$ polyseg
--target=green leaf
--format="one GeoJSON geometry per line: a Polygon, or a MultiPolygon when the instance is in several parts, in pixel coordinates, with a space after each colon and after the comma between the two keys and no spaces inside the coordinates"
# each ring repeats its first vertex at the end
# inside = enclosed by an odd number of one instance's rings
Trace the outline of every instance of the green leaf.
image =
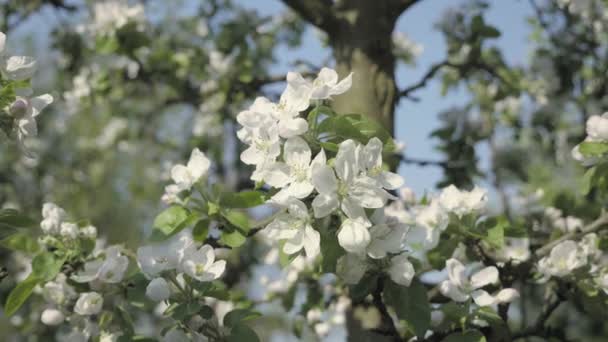
{"type": "Polygon", "coordinates": [[[431,318],[431,311],[427,296],[426,287],[415,278],[409,287],[404,287],[387,280],[384,287],[384,294],[385,302],[394,308],[399,319],[404,320],[415,334],[419,337],[423,337],[430,326],[431,318]]]}
{"type": "Polygon", "coordinates": [[[339,245],[338,240],[336,234],[331,231],[323,230],[320,231],[321,239],[320,246],[321,244],[321,250],[322,260],[321,267],[323,273],[335,273],[337,261],[341,256],[345,254],[344,249],[339,245]]]}
{"type": "Polygon", "coordinates": [[[195,241],[202,242],[206,240],[208,236],[208,235],[210,220],[206,218],[198,221],[194,227],[192,231],[193,237],[195,241]]]}
{"type": "Polygon", "coordinates": [[[220,238],[220,241],[226,245],[231,247],[234,248],[239,247],[245,243],[246,239],[246,237],[237,230],[235,230],[231,232],[225,231],[223,232],[220,238]]]}
{"type": "Polygon", "coordinates": [[[18,284],[10,293],[7,299],[4,307],[5,315],[8,317],[12,316],[23,304],[29,297],[33,291],[36,285],[42,281],[32,274],[30,276],[18,284]]]}
{"type": "Polygon", "coordinates": [[[60,271],[65,261],[65,257],[58,257],[54,254],[49,252],[44,252],[35,256],[32,261],[32,273],[38,278],[44,281],[49,281],[55,278],[55,277],[60,271]]]}
{"type": "Polygon", "coordinates": [[[252,342],[259,342],[260,340],[256,333],[251,328],[246,325],[242,324],[238,324],[231,328],[230,334],[227,339],[228,342],[245,342],[243,341],[252,342]]]}
{"type": "Polygon", "coordinates": [[[198,302],[185,302],[171,307],[166,310],[164,314],[169,316],[176,320],[182,321],[190,318],[198,313],[202,309],[203,304],[198,302]]]}
{"type": "Polygon", "coordinates": [[[194,223],[196,219],[198,219],[198,214],[190,214],[187,209],[180,206],[171,206],[159,214],[154,221],[154,229],[152,233],[151,240],[157,241],[161,241],[166,239],[177,233],[185,228],[190,224],[194,223]]]}
{"type": "Polygon", "coordinates": [[[37,222],[25,216],[18,211],[13,209],[2,209],[0,212],[0,228],[7,227],[16,228],[31,228],[37,226],[38,224],[37,222]]]}
{"type": "Polygon", "coordinates": [[[29,255],[32,255],[38,252],[39,248],[38,242],[28,234],[24,233],[16,233],[7,237],[0,241],[0,246],[16,251],[20,251],[25,253],[29,255]]]}
{"type": "Polygon", "coordinates": [[[582,155],[589,157],[600,156],[608,152],[608,143],[600,142],[582,142],[579,146],[579,150],[582,155]]]}
{"type": "Polygon", "coordinates": [[[464,332],[449,334],[442,342],[486,342],[486,338],[481,332],[474,330],[464,332]]]}
{"type": "Polygon", "coordinates": [[[349,286],[349,293],[352,300],[356,302],[362,300],[370,294],[375,289],[377,285],[378,275],[376,274],[366,274],[361,280],[358,284],[349,286]]]}
{"type": "Polygon", "coordinates": [[[249,218],[247,214],[241,211],[235,210],[231,210],[222,210],[221,215],[231,224],[239,230],[240,230],[243,235],[246,235],[250,229],[249,218]]]}
{"type": "Polygon", "coordinates": [[[236,309],[227,313],[224,317],[223,322],[224,326],[230,327],[235,326],[241,322],[257,318],[262,315],[258,312],[247,309],[236,309]]]}
{"type": "Polygon", "coordinates": [[[484,239],[494,247],[496,248],[500,248],[504,246],[504,235],[505,227],[509,226],[509,222],[504,218],[501,217],[497,222],[495,226],[488,229],[486,237],[484,239]]]}
{"type": "Polygon", "coordinates": [[[262,192],[253,190],[243,191],[238,193],[234,193],[228,192],[221,194],[220,199],[220,206],[227,208],[249,208],[261,205],[265,203],[267,199],[266,194],[262,192]]]}
{"type": "Polygon", "coordinates": [[[594,180],[597,168],[595,167],[590,167],[585,173],[581,181],[581,192],[583,195],[587,195],[591,190],[593,187],[593,180],[594,180]]]}

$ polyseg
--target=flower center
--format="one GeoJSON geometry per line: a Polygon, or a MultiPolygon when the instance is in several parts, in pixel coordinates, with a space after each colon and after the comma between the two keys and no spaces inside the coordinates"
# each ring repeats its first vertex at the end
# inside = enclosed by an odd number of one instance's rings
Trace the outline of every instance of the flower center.
{"type": "Polygon", "coordinates": [[[197,264],[195,267],[195,274],[200,276],[201,275],[203,274],[205,270],[205,266],[202,264],[197,264]]]}

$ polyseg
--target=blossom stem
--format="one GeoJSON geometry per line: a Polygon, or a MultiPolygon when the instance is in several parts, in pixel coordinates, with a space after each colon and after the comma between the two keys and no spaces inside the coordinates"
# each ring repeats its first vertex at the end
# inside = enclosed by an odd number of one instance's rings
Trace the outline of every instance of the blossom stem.
{"type": "Polygon", "coordinates": [[[575,240],[580,238],[587,234],[595,232],[603,228],[608,227],[606,224],[608,224],[608,212],[604,212],[594,221],[582,229],[578,232],[574,232],[568,233],[559,238],[548,243],[540,248],[536,250],[535,255],[540,258],[546,255],[556,246],[562,242],[568,240],[575,240]]]}

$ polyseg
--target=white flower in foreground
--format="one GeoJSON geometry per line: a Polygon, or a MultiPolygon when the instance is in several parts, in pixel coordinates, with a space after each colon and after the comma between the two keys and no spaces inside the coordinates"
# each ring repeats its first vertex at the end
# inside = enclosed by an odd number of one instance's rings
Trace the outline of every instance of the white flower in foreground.
{"type": "Polygon", "coordinates": [[[141,247],[137,250],[137,259],[140,269],[149,277],[154,277],[161,272],[174,269],[178,267],[186,254],[191,250],[194,243],[190,230],[184,230],[168,240],[163,242],[141,247]]]}
{"type": "Polygon", "coordinates": [[[67,222],[63,222],[60,227],[60,235],[68,239],[74,239],[78,237],[79,230],[78,226],[74,223],[67,222]]]}
{"type": "Polygon", "coordinates": [[[589,118],[586,123],[586,131],[588,136],[591,141],[608,141],[608,113],[604,113],[602,116],[594,115],[589,118]]]}
{"type": "Polygon", "coordinates": [[[348,253],[338,259],[336,267],[336,273],[345,283],[350,284],[356,284],[359,282],[366,272],[368,267],[364,256],[358,254],[354,254],[348,253]]]}
{"type": "Polygon", "coordinates": [[[576,269],[586,265],[587,263],[587,255],[579,245],[574,241],[570,240],[567,240],[560,243],[553,248],[548,256],[541,259],[538,263],[538,268],[540,272],[548,276],[564,277],[570,274],[576,269]]]}
{"type": "Polygon", "coordinates": [[[314,258],[320,253],[320,234],[311,226],[311,219],[306,206],[304,203],[294,198],[291,198],[286,202],[287,212],[281,214],[266,227],[269,232],[269,237],[279,240],[284,240],[283,251],[287,254],[294,254],[304,249],[308,257],[314,258]]]}
{"type": "Polygon", "coordinates": [[[315,188],[319,193],[311,203],[317,218],[325,217],[340,207],[349,218],[355,218],[366,217],[363,208],[382,208],[391,196],[371,178],[360,174],[359,159],[360,145],[350,139],[341,143],[334,164],[334,169],[326,165],[321,165],[314,168],[312,172],[312,180],[315,188]]]}
{"type": "Polygon", "coordinates": [[[40,224],[42,231],[46,234],[59,234],[60,230],[61,224],[65,219],[67,215],[65,211],[61,208],[55,204],[48,202],[43,205],[42,212],[43,219],[40,224]]]}
{"type": "Polygon", "coordinates": [[[33,57],[23,56],[7,56],[4,50],[6,46],[6,35],[0,31],[0,70],[4,76],[9,79],[19,81],[31,78],[36,68],[36,62],[33,57]]]}
{"type": "Polygon", "coordinates": [[[171,170],[171,176],[180,191],[191,189],[192,186],[208,174],[210,163],[209,159],[196,147],[192,152],[187,165],[183,165],[179,164],[174,166],[171,170]]]}
{"type": "Polygon", "coordinates": [[[338,75],[336,71],[332,69],[324,67],[320,71],[317,77],[312,82],[303,78],[301,74],[294,72],[289,72],[287,76],[287,81],[289,85],[297,89],[302,89],[310,94],[310,99],[328,99],[334,95],[339,95],[349,90],[352,85],[352,72],[346,77],[342,81],[338,82],[338,75]]]}
{"type": "Polygon", "coordinates": [[[274,162],[280,153],[280,139],[278,133],[278,129],[276,125],[265,125],[251,130],[249,138],[246,142],[250,146],[242,152],[240,158],[245,164],[252,165],[261,165],[268,164],[268,161],[274,162]]]}
{"type": "Polygon", "coordinates": [[[93,292],[88,292],[86,293],[82,293],[78,299],[74,307],[74,312],[80,315],[93,315],[97,314],[101,311],[103,304],[103,297],[99,293],[93,292]]]}
{"type": "Polygon", "coordinates": [[[171,296],[171,291],[169,285],[164,278],[159,277],[151,280],[146,289],[146,296],[154,301],[162,301],[167,299],[171,296]]]}
{"type": "Polygon", "coordinates": [[[36,136],[38,132],[36,122],[36,118],[44,108],[53,102],[53,97],[49,94],[42,95],[30,98],[18,97],[16,99],[9,107],[9,112],[15,119],[15,128],[18,140],[22,140],[26,137],[36,136]]]}
{"type": "Polygon", "coordinates": [[[382,156],[383,144],[380,139],[374,137],[369,140],[367,144],[363,147],[360,159],[361,166],[366,175],[379,182],[382,187],[389,190],[393,190],[402,186],[404,182],[403,178],[398,174],[382,169],[383,161],[382,156]]]}
{"type": "Polygon", "coordinates": [[[484,209],[487,203],[488,199],[486,190],[476,187],[470,192],[458,190],[454,185],[451,185],[442,191],[439,197],[439,204],[448,211],[453,213],[459,217],[474,212],[478,212],[484,209]]]}
{"type": "Polygon", "coordinates": [[[273,164],[265,175],[264,179],[267,184],[276,188],[282,188],[278,193],[273,196],[273,201],[279,203],[284,203],[290,197],[301,199],[306,197],[311,194],[314,189],[312,182],[312,170],[317,165],[326,165],[326,159],[325,153],[322,149],[311,163],[311,151],[307,143],[301,137],[294,137],[287,139],[284,145],[283,160],[286,162],[278,162],[273,164]]]}
{"type": "Polygon", "coordinates": [[[364,217],[360,217],[353,219],[348,219],[344,220],[337,234],[339,244],[348,252],[353,253],[360,253],[364,252],[370,243],[371,237],[369,230],[370,223],[364,217]]]}
{"type": "Polygon", "coordinates": [[[46,325],[53,326],[59,325],[60,324],[64,322],[65,318],[64,314],[59,310],[55,309],[46,309],[42,312],[41,317],[41,322],[46,325]]]}
{"type": "Polygon", "coordinates": [[[405,286],[409,286],[412,280],[415,275],[415,270],[412,264],[404,253],[391,258],[389,267],[387,272],[392,280],[396,283],[405,286]]]}
{"type": "Polygon", "coordinates": [[[457,259],[450,259],[446,261],[446,268],[448,272],[448,280],[443,281],[440,285],[439,289],[444,296],[448,297],[457,302],[463,302],[472,297],[476,304],[480,306],[489,306],[495,304],[511,302],[519,296],[517,291],[511,288],[503,289],[493,296],[483,290],[479,290],[484,286],[497,283],[499,279],[498,270],[493,266],[484,268],[474,274],[469,278],[466,274],[466,269],[457,259]]]}
{"type": "Polygon", "coordinates": [[[377,209],[371,217],[373,225],[369,230],[371,238],[371,242],[367,247],[367,253],[371,258],[378,259],[384,258],[389,253],[397,254],[403,250],[405,237],[408,230],[406,223],[408,219],[404,211],[392,209],[390,205],[389,207],[382,209],[377,209]]]}
{"type": "Polygon", "coordinates": [[[127,257],[121,254],[121,247],[117,246],[110,246],[105,251],[105,256],[104,260],[98,259],[85,263],[84,267],[84,271],[77,274],[72,277],[74,281],[82,283],[89,282],[96,280],[107,283],[119,283],[123,278],[128,267],[129,261],[127,257]]]}
{"type": "Polygon", "coordinates": [[[218,279],[224,272],[226,265],[226,261],[224,260],[215,261],[215,253],[213,247],[208,245],[204,245],[196,251],[192,251],[186,254],[181,264],[181,268],[185,273],[202,282],[218,279]]]}

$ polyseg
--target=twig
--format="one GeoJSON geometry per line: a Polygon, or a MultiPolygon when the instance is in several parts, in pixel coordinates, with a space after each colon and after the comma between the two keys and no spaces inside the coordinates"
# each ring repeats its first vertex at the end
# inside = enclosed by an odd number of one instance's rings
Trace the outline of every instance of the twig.
{"type": "Polygon", "coordinates": [[[608,212],[604,212],[594,221],[582,229],[578,232],[574,232],[568,233],[559,238],[548,243],[535,251],[535,255],[540,258],[546,255],[557,245],[564,241],[569,240],[575,240],[580,238],[587,234],[595,232],[606,227],[603,225],[608,224],[608,212]]]}
{"type": "Polygon", "coordinates": [[[544,337],[548,337],[549,331],[545,327],[546,322],[554,311],[556,310],[563,301],[563,298],[557,293],[554,299],[545,303],[534,325],[520,332],[513,335],[513,340],[524,338],[532,336],[544,337]]]}
{"type": "Polygon", "coordinates": [[[394,324],[394,322],[387,309],[382,299],[383,281],[383,277],[379,277],[377,283],[376,289],[372,292],[373,303],[380,313],[382,319],[381,326],[373,330],[375,332],[382,335],[391,337],[393,341],[403,341],[399,333],[394,324]]]}

